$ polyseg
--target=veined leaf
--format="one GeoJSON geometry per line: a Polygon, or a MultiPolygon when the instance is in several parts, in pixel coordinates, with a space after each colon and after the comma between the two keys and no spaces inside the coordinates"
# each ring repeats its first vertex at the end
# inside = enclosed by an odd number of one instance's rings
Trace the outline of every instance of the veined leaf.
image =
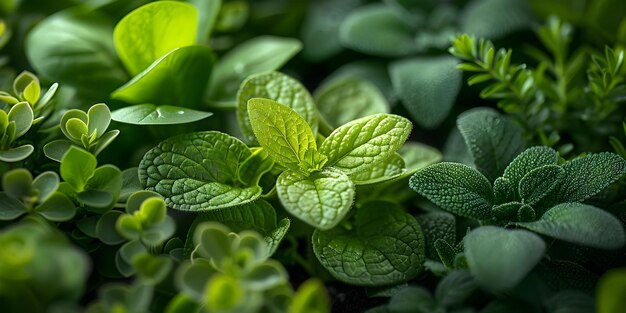
{"type": "Polygon", "coordinates": [[[113,111],[111,116],[114,121],[130,124],[143,125],[158,125],[181,124],[194,122],[211,116],[214,113],[194,110],[182,107],[170,106],[168,105],[158,106],[151,104],[140,104],[132,106],[126,107],[113,111]]]}
{"type": "Polygon", "coordinates": [[[404,117],[390,114],[376,114],[355,120],[336,129],[324,140],[320,147],[319,152],[327,156],[328,160],[325,166],[331,166],[350,174],[365,170],[388,158],[403,145],[412,130],[412,123],[404,117]]]}
{"type": "Polygon", "coordinates": [[[319,229],[328,229],[332,228],[339,223],[348,212],[352,206],[355,193],[355,189],[354,185],[347,175],[334,169],[330,168],[308,174],[298,171],[287,170],[279,176],[276,185],[278,196],[285,209],[289,212],[305,222],[319,229]]]}
{"type": "Polygon", "coordinates": [[[517,225],[527,228],[538,233],[566,241],[596,248],[607,249],[618,249],[624,246],[626,242],[626,237],[622,223],[615,217],[609,213],[593,206],[579,203],[564,203],[556,206],[547,211],[539,220],[527,223],[518,223],[517,225]]]}
{"type": "Polygon", "coordinates": [[[247,146],[237,139],[226,134],[214,131],[207,131],[187,134],[170,138],[164,141],[146,153],[139,166],[139,177],[143,186],[162,195],[168,205],[176,209],[188,211],[202,211],[225,208],[243,204],[256,200],[260,195],[262,189],[258,186],[247,186],[240,183],[237,178],[237,168],[252,154],[247,146]]]}
{"type": "Polygon", "coordinates": [[[538,146],[536,147],[532,147],[527,149],[522,152],[510,162],[504,171],[502,177],[507,179],[512,188],[518,188],[523,177],[532,171],[543,166],[557,165],[558,155],[556,151],[548,147],[538,146]]]}
{"type": "Polygon", "coordinates": [[[424,234],[426,250],[426,256],[436,261],[439,257],[436,249],[434,243],[439,239],[445,240],[445,242],[452,243],[456,243],[456,222],[454,216],[446,212],[429,212],[431,213],[421,214],[416,216],[416,219],[420,226],[424,234]]]}
{"type": "Polygon", "coordinates": [[[474,169],[463,164],[443,162],[429,166],[415,173],[410,179],[409,186],[415,191],[428,199],[445,210],[465,217],[483,220],[492,217],[491,208],[494,201],[494,196],[492,188],[488,180],[480,173],[474,169]]]}
{"type": "Polygon", "coordinates": [[[238,105],[237,108],[237,117],[246,141],[251,143],[256,142],[256,138],[252,126],[250,122],[247,108],[249,100],[253,98],[263,98],[273,100],[290,108],[303,118],[312,130],[314,135],[317,133],[318,123],[317,113],[314,100],[307,90],[300,82],[289,76],[279,72],[268,72],[250,76],[244,81],[239,89],[237,96],[238,105]]]}
{"type": "Polygon", "coordinates": [[[395,204],[386,202],[368,202],[357,210],[355,222],[350,230],[343,227],[337,227],[329,231],[316,230],[313,235],[313,249],[319,261],[335,278],[350,284],[373,286],[389,285],[404,282],[414,277],[421,271],[424,260],[424,239],[420,227],[414,218],[406,213],[395,204]]]}
{"type": "Polygon", "coordinates": [[[533,205],[542,199],[554,189],[561,182],[562,178],[563,169],[556,165],[546,165],[533,170],[523,177],[519,184],[518,192],[521,199],[525,204],[533,205]]]}
{"type": "Polygon", "coordinates": [[[403,174],[406,170],[405,162],[400,155],[396,153],[389,158],[381,162],[375,166],[362,171],[356,172],[349,175],[350,179],[354,182],[355,185],[363,185],[372,184],[393,179],[403,174]]]}

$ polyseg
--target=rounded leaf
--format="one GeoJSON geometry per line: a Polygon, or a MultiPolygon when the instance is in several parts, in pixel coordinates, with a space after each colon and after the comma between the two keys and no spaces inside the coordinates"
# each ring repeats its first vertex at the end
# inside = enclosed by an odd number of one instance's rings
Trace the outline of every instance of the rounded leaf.
{"type": "Polygon", "coordinates": [[[34,114],[32,110],[31,105],[27,102],[21,102],[12,106],[8,114],[8,118],[9,122],[15,122],[16,127],[15,132],[15,137],[13,138],[18,138],[25,134],[30,128],[33,122],[34,114]]]}
{"type": "Polygon", "coordinates": [[[36,213],[37,212],[48,220],[58,222],[71,220],[75,215],[77,210],[74,204],[65,194],[58,192],[54,192],[41,204],[35,208],[36,213]]]}

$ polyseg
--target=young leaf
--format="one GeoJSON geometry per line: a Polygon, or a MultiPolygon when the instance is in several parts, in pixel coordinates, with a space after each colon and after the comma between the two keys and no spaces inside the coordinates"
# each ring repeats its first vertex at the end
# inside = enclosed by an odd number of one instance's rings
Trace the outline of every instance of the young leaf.
{"type": "Polygon", "coordinates": [[[61,161],[60,174],[64,181],[68,183],[78,192],[83,191],[88,181],[94,174],[97,164],[96,158],[88,152],[82,149],[72,146],[64,155],[61,161]]]}
{"type": "Polygon", "coordinates": [[[540,237],[530,232],[522,230],[508,230],[493,226],[483,226],[470,232],[464,239],[464,249],[470,271],[479,284],[490,292],[497,293],[502,293],[516,286],[534,267],[544,255],[546,245],[540,237]]]}
{"type": "Polygon", "coordinates": [[[237,139],[226,134],[213,131],[186,134],[170,138],[164,141],[146,153],[139,166],[139,178],[142,184],[149,190],[155,191],[164,197],[167,205],[179,210],[192,211],[201,211],[217,209],[240,205],[253,201],[259,197],[262,190],[259,186],[242,186],[237,179],[237,170],[240,166],[251,154],[247,146],[237,139]]]}
{"type": "Polygon", "coordinates": [[[542,146],[538,146],[536,147],[532,147],[525,150],[512,160],[505,169],[502,177],[507,179],[513,188],[517,188],[520,184],[522,178],[532,171],[543,166],[557,165],[558,155],[554,149],[542,146]]]}
{"type": "Polygon", "coordinates": [[[457,125],[466,142],[473,156],[474,162],[479,170],[492,182],[503,174],[507,165],[523,150],[524,146],[521,130],[516,126],[506,117],[501,115],[493,109],[483,108],[477,108],[465,112],[458,117],[457,121],[457,125]]]}
{"type": "Polygon", "coordinates": [[[304,158],[307,150],[317,148],[315,138],[311,129],[305,120],[293,110],[288,107],[268,99],[255,99],[249,100],[247,109],[250,123],[259,143],[276,162],[286,167],[297,169],[304,158]]]}
{"type": "Polygon", "coordinates": [[[356,211],[356,219],[350,230],[340,226],[328,231],[316,230],[313,235],[313,249],[320,263],[337,279],[350,284],[370,286],[378,286],[394,284],[404,282],[413,278],[421,271],[424,258],[424,240],[421,229],[413,217],[404,212],[400,207],[388,202],[368,202],[356,211]]]}
{"type": "Polygon", "coordinates": [[[312,130],[314,135],[317,133],[318,123],[318,119],[314,100],[305,87],[300,82],[289,76],[279,72],[272,71],[253,75],[247,78],[242,84],[237,94],[237,117],[246,141],[251,143],[256,141],[252,126],[250,122],[247,108],[249,100],[253,98],[263,98],[273,100],[290,108],[303,118],[312,130]]]}
{"type": "Polygon", "coordinates": [[[564,170],[560,167],[556,165],[545,165],[541,167],[534,169],[523,177],[520,182],[518,191],[521,199],[525,204],[532,205],[538,202],[555,188],[561,181],[564,170]]]}
{"type": "Polygon", "coordinates": [[[415,191],[428,199],[445,210],[465,217],[483,220],[491,217],[491,207],[494,201],[494,196],[492,188],[488,180],[480,173],[474,169],[463,164],[443,162],[429,166],[415,173],[410,179],[409,186],[415,191]]]}
{"type": "Polygon", "coordinates": [[[111,113],[107,105],[103,103],[99,103],[94,105],[90,107],[87,113],[88,117],[88,127],[87,136],[92,136],[95,132],[98,139],[106,132],[111,120],[111,113]]]}
{"type": "Polygon", "coordinates": [[[194,6],[188,3],[171,1],[159,1],[142,6],[126,15],[116,26],[113,35],[117,51],[122,62],[132,75],[137,75],[155,61],[174,49],[195,44],[198,22],[198,13],[194,6]]]}
{"type": "Polygon", "coordinates": [[[332,228],[339,223],[348,212],[352,206],[355,193],[355,188],[348,176],[341,172],[333,169],[327,169],[315,172],[308,174],[298,171],[285,171],[278,178],[276,185],[278,196],[285,209],[289,212],[305,222],[317,228],[326,230],[332,228]]]}
{"type": "Polygon", "coordinates": [[[181,107],[166,105],[158,106],[151,104],[139,104],[133,106],[125,107],[117,110],[112,113],[112,119],[118,122],[139,125],[165,125],[189,123],[201,120],[210,116],[214,113],[200,111],[181,107]]]}
{"type": "Polygon", "coordinates": [[[518,223],[517,225],[521,226],[541,234],[574,243],[601,249],[618,249],[624,246],[626,242],[626,237],[622,223],[615,217],[609,213],[593,206],[579,203],[563,203],[552,208],[542,215],[539,220],[528,223],[518,223]]]}
{"type": "Polygon", "coordinates": [[[433,128],[439,125],[447,117],[461,87],[462,81],[462,74],[456,67],[457,62],[454,58],[445,56],[437,57],[423,57],[400,60],[392,63],[389,69],[393,88],[414,121],[419,125],[426,128],[433,128]]]}
{"type": "Polygon", "coordinates": [[[412,126],[411,122],[405,118],[397,115],[387,114],[374,114],[345,124],[333,131],[323,142],[320,147],[319,152],[328,157],[327,165],[338,169],[349,175],[367,169],[388,158],[403,145],[411,132],[412,126]]]}

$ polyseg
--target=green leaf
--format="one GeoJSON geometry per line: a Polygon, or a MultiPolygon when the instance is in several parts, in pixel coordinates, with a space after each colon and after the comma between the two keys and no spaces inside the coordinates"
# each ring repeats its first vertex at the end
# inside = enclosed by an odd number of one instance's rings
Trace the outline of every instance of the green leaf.
{"type": "Polygon", "coordinates": [[[78,194],[77,197],[78,201],[84,205],[86,210],[90,211],[95,213],[102,214],[110,210],[114,205],[115,201],[115,197],[111,192],[98,190],[87,190],[78,194]]]}
{"type": "Polygon", "coordinates": [[[33,146],[29,144],[24,145],[6,150],[0,151],[0,161],[12,163],[21,161],[25,159],[31,155],[34,150],[33,146]]]}
{"type": "Polygon", "coordinates": [[[27,213],[27,209],[23,203],[12,197],[8,195],[4,192],[0,192],[0,221],[10,221],[15,219],[22,215],[27,213]]]}
{"type": "Polygon", "coordinates": [[[626,242],[626,237],[622,223],[615,217],[609,213],[593,206],[579,203],[563,203],[552,208],[542,215],[540,219],[534,222],[526,223],[518,223],[518,225],[542,234],[569,242],[602,249],[618,249],[624,246],[626,242]]]}
{"type": "Polygon", "coordinates": [[[141,183],[138,176],[138,167],[133,167],[122,171],[122,186],[119,197],[118,201],[127,202],[127,199],[134,193],[143,190],[141,183]]]}
{"type": "Polygon", "coordinates": [[[246,290],[235,277],[223,274],[213,275],[209,281],[206,288],[205,298],[206,308],[208,311],[217,312],[236,312],[238,307],[242,306],[246,298],[246,290]]]}
{"type": "Polygon", "coordinates": [[[32,189],[37,190],[39,194],[38,194],[37,198],[39,203],[43,203],[49,196],[57,190],[60,182],[59,176],[55,172],[47,171],[40,174],[33,180],[32,185],[32,189]]]}
{"type": "Polygon", "coordinates": [[[264,149],[260,147],[256,148],[250,148],[252,155],[243,162],[240,166],[237,172],[238,179],[242,182],[247,185],[258,185],[261,178],[264,174],[272,170],[274,166],[274,161],[264,149]]]}
{"type": "Polygon", "coordinates": [[[18,168],[7,172],[2,176],[2,188],[6,194],[16,199],[26,199],[31,196],[32,192],[32,188],[33,178],[30,172],[26,169],[22,168],[18,168]]]}
{"type": "Polygon", "coordinates": [[[45,155],[49,158],[60,163],[63,157],[63,156],[69,149],[69,148],[73,146],[72,142],[68,140],[58,139],[60,140],[54,140],[44,145],[43,150],[45,155]]]}
{"type": "Polygon", "coordinates": [[[456,68],[457,62],[453,57],[441,56],[437,57],[421,57],[401,60],[391,63],[389,70],[393,87],[410,115],[417,124],[426,128],[434,128],[443,122],[448,115],[454,103],[462,83],[462,73],[456,68]]]}
{"type": "Polygon", "coordinates": [[[534,15],[526,1],[520,0],[478,0],[470,3],[464,11],[460,21],[461,30],[466,33],[471,34],[479,38],[497,39],[510,33],[524,29],[529,28],[534,20],[534,15]]]}
{"type": "Polygon", "coordinates": [[[394,152],[402,146],[410,134],[412,127],[411,122],[405,118],[397,115],[387,114],[376,114],[355,120],[336,129],[324,140],[318,151],[329,158],[325,166],[331,166],[349,174],[358,172],[374,166],[378,163],[392,156],[394,152]]]}
{"type": "Polygon", "coordinates": [[[98,190],[110,192],[116,200],[119,195],[121,189],[122,183],[121,171],[116,167],[112,165],[107,164],[97,168],[94,172],[93,176],[89,179],[84,189],[94,190],[98,190]]]}
{"type": "Polygon", "coordinates": [[[465,112],[458,117],[457,122],[457,126],[472,154],[474,162],[478,170],[482,173],[492,182],[503,174],[507,166],[524,148],[524,142],[521,131],[511,120],[492,109],[486,108],[477,108],[465,112]]]}
{"type": "Polygon", "coordinates": [[[286,283],[288,280],[288,275],[281,263],[275,260],[268,260],[265,262],[256,266],[241,279],[247,288],[254,290],[265,290],[277,287],[278,285],[286,283]]]}
{"type": "Polygon", "coordinates": [[[564,171],[562,168],[556,165],[545,165],[541,167],[534,169],[523,177],[520,182],[518,192],[521,199],[524,203],[531,205],[535,204],[552,191],[561,181],[561,176],[564,171]]]}
{"type": "Polygon", "coordinates": [[[54,192],[41,204],[35,208],[36,213],[37,212],[48,220],[58,222],[71,220],[75,216],[76,212],[76,208],[73,203],[65,194],[58,192],[54,192]]]}
{"type": "Polygon", "coordinates": [[[239,45],[231,50],[220,59],[212,73],[207,92],[204,97],[213,102],[224,102],[235,103],[234,95],[244,79],[250,75],[279,69],[296,54],[300,51],[302,46],[297,39],[268,36],[260,36],[249,40],[239,45]]]}
{"type": "Polygon", "coordinates": [[[420,226],[424,234],[426,250],[426,256],[434,260],[440,259],[434,244],[439,239],[446,241],[444,242],[456,243],[456,222],[454,216],[446,212],[429,212],[431,213],[421,214],[416,216],[416,219],[420,226]]]}
{"type": "Polygon", "coordinates": [[[413,286],[408,286],[398,291],[390,300],[388,305],[388,309],[390,312],[409,313],[417,313],[438,312],[436,304],[429,291],[421,287],[413,286]]]}
{"type": "MultiPolygon", "coordinates": [[[[195,253],[202,258],[209,259],[217,268],[221,268],[223,261],[231,257],[233,248],[231,242],[231,238],[229,237],[230,229],[221,224],[213,222],[206,222],[197,226],[194,232],[193,240],[196,247],[195,253]]],[[[191,260],[194,260],[193,255],[191,260]]]]}
{"type": "MultiPolygon", "coordinates": [[[[126,240],[116,231],[116,225],[117,221],[123,213],[115,210],[111,210],[103,214],[98,221],[96,225],[96,236],[104,243],[110,245],[116,245],[124,242],[126,240]]],[[[129,258],[128,261],[132,260],[132,258],[129,258]]]]}
{"type": "Polygon", "coordinates": [[[184,107],[171,106],[167,105],[158,106],[151,104],[140,104],[132,106],[126,107],[117,110],[112,113],[112,119],[118,122],[139,125],[165,125],[189,123],[201,120],[213,115],[213,113],[184,108],[184,107]]]}
{"type": "Polygon", "coordinates": [[[151,64],[125,84],[111,94],[112,98],[135,104],[143,104],[147,103],[159,105],[173,105],[194,108],[199,108],[202,104],[202,96],[214,64],[214,58],[210,48],[206,46],[194,45],[179,48],[169,51],[151,64]],[[195,78],[190,81],[189,77],[195,78]]]}
{"type": "Polygon", "coordinates": [[[597,289],[597,313],[618,313],[623,310],[624,306],[626,306],[626,269],[622,268],[614,269],[606,273],[599,281],[597,289]]]}
{"type": "Polygon", "coordinates": [[[437,286],[435,293],[435,298],[440,305],[448,308],[450,307],[461,306],[466,299],[476,290],[477,286],[473,278],[468,272],[456,270],[452,272],[442,279],[437,286]]]}
{"type": "Polygon", "coordinates": [[[445,162],[429,166],[419,171],[412,176],[410,180],[409,185],[413,190],[425,197],[446,211],[466,217],[482,220],[491,218],[491,207],[494,201],[494,196],[492,188],[488,180],[481,173],[470,167],[462,164],[445,162]]]}
{"type": "Polygon", "coordinates": [[[293,110],[286,106],[272,100],[255,98],[248,101],[247,108],[250,122],[253,130],[259,142],[274,161],[286,167],[297,169],[304,158],[307,150],[316,149],[316,143],[314,135],[311,129],[305,120],[293,110]]]}
{"type": "Polygon", "coordinates": [[[198,28],[197,33],[196,42],[201,43],[208,41],[214,27],[222,5],[222,0],[189,0],[188,2],[194,5],[197,10],[198,14],[198,28]]]}
{"type": "Polygon", "coordinates": [[[301,284],[293,297],[288,313],[298,313],[302,312],[317,313],[323,313],[330,312],[330,300],[323,283],[317,279],[310,279],[301,284]]]}
{"type": "Polygon", "coordinates": [[[215,275],[215,271],[208,260],[204,259],[197,259],[192,262],[187,262],[180,265],[175,277],[175,282],[177,286],[183,293],[191,296],[198,300],[201,300],[204,294],[205,288],[211,276],[215,275]]]}
{"type": "Polygon", "coordinates": [[[106,131],[110,123],[111,119],[111,113],[107,105],[103,103],[99,103],[94,105],[90,107],[87,113],[88,117],[88,130],[87,135],[91,137],[96,132],[96,138],[100,138],[106,131]]]}
{"type": "Polygon", "coordinates": [[[135,215],[139,218],[143,225],[148,226],[152,226],[162,222],[166,219],[167,213],[167,209],[164,201],[159,197],[153,197],[147,199],[142,202],[141,207],[139,213],[135,215]]]}
{"type": "Polygon", "coordinates": [[[410,54],[415,51],[414,38],[414,33],[395,13],[391,7],[383,4],[375,4],[360,7],[351,12],[340,25],[339,32],[339,38],[341,43],[346,47],[357,51],[376,56],[387,57],[398,57],[410,54]]]}
{"type": "Polygon", "coordinates": [[[373,167],[348,175],[355,185],[364,185],[377,183],[393,179],[403,174],[406,170],[405,162],[400,155],[395,154],[373,167]]]}
{"type": "Polygon", "coordinates": [[[520,184],[522,178],[532,171],[543,166],[557,165],[558,155],[556,151],[548,147],[539,146],[537,147],[532,147],[525,150],[516,157],[506,168],[502,177],[508,180],[509,183],[512,188],[517,188],[520,184]]]}
{"type": "Polygon", "coordinates": [[[77,118],[70,118],[65,125],[66,130],[72,140],[76,141],[80,141],[83,136],[89,137],[88,132],[88,127],[86,123],[81,120],[77,118]]]}
{"type": "Polygon", "coordinates": [[[508,230],[493,226],[482,226],[469,233],[464,239],[464,249],[471,273],[480,285],[492,293],[501,293],[509,290],[517,285],[534,267],[542,258],[547,247],[539,236],[524,230],[508,230]]]}
{"type": "Polygon", "coordinates": [[[117,231],[120,235],[126,239],[131,240],[136,240],[140,239],[143,229],[140,221],[137,217],[130,215],[121,215],[118,219],[115,226],[117,231]]]}
{"type": "Polygon", "coordinates": [[[424,240],[421,229],[415,219],[403,211],[401,207],[387,202],[368,202],[358,209],[355,214],[355,220],[351,228],[337,227],[328,231],[316,230],[313,235],[313,249],[319,261],[334,277],[343,282],[356,285],[377,286],[395,284],[407,281],[413,278],[421,271],[424,260],[424,240]]]}
{"type": "Polygon", "coordinates": [[[12,106],[8,114],[8,118],[9,122],[15,122],[16,127],[15,132],[15,138],[18,138],[25,134],[30,128],[33,122],[34,114],[30,105],[28,102],[21,102],[12,106]]]}
{"type": "Polygon", "coordinates": [[[214,131],[207,131],[187,134],[173,137],[164,141],[146,153],[139,166],[139,178],[142,184],[149,190],[155,191],[164,197],[167,205],[179,210],[190,211],[202,211],[232,207],[253,201],[259,197],[262,191],[259,186],[242,186],[237,179],[237,171],[241,164],[252,154],[247,146],[237,139],[226,134],[214,131]]]}
{"type": "Polygon", "coordinates": [[[117,59],[112,35],[113,29],[113,24],[109,18],[97,11],[83,7],[59,12],[47,18],[30,31],[26,39],[26,54],[30,62],[38,73],[51,80],[76,87],[83,88],[83,92],[105,95],[125,82],[128,76],[117,59]]]}
{"type": "Polygon", "coordinates": [[[126,15],[116,26],[113,34],[116,48],[122,62],[132,75],[137,75],[155,61],[174,49],[195,44],[198,22],[198,13],[194,6],[188,3],[171,1],[159,1],[142,6],[126,15]]]}
{"type": "Polygon", "coordinates": [[[150,284],[156,284],[164,280],[172,269],[174,264],[173,264],[172,260],[167,257],[161,256],[154,256],[147,253],[136,255],[132,260],[132,265],[136,270],[139,277],[150,284]]]}
{"type": "Polygon", "coordinates": [[[75,190],[79,192],[84,190],[88,180],[93,176],[97,165],[97,160],[92,154],[82,149],[72,146],[64,155],[61,162],[60,171],[61,176],[65,182],[69,183],[75,190]]]}
{"type": "Polygon", "coordinates": [[[320,113],[331,126],[337,127],[356,119],[378,113],[389,113],[389,106],[385,97],[375,85],[363,79],[352,77],[346,77],[328,81],[321,85],[315,92],[316,103],[320,113]]]}
{"type": "Polygon", "coordinates": [[[288,212],[294,215],[301,220],[317,228],[326,230],[332,228],[340,222],[348,212],[352,206],[355,194],[355,188],[348,176],[341,172],[333,169],[326,169],[324,170],[311,173],[308,175],[299,171],[292,171],[288,170],[282,173],[278,178],[276,185],[278,196],[282,204],[288,212]]]}
{"type": "Polygon", "coordinates": [[[317,133],[318,125],[318,118],[314,100],[305,87],[300,82],[289,76],[279,72],[272,71],[253,75],[247,78],[242,84],[237,94],[237,117],[246,141],[250,143],[256,142],[256,138],[251,124],[249,118],[247,106],[250,99],[255,98],[263,98],[273,100],[281,104],[290,108],[303,118],[312,130],[314,135],[317,133]]]}

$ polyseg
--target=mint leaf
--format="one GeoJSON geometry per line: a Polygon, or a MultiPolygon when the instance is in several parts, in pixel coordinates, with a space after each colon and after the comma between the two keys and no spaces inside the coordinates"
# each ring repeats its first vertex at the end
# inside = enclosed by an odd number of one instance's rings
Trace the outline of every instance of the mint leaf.
{"type": "Polygon", "coordinates": [[[365,170],[388,158],[401,147],[408,137],[412,128],[411,122],[405,118],[397,115],[387,114],[376,114],[349,122],[333,131],[321,144],[319,152],[327,156],[328,160],[325,166],[331,166],[350,174],[365,170]]]}
{"type": "Polygon", "coordinates": [[[240,166],[251,154],[247,146],[237,139],[226,134],[214,131],[207,131],[182,135],[170,138],[162,142],[145,154],[139,166],[139,178],[143,186],[162,195],[165,199],[167,205],[179,210],[192,211],[202,211],[225,208],[243,204],[253,201],[260,196],[261,188],[255,185],[243,185],[237,178],[237,171],[240,166]]]}
{"type": "Polygon", "coordinates": [[[316,230],[313,235],[313,249],[320,263],[338,280],[351,284],[369,286],[380,286],[400,283],[412,279],[422,270],[422,264],[424,260],[424,241],[421,229],[413,217],[402,210],[402,208],[392,203],[378,201],[366,203],[356,211],[354,224],[350,230],[343,227],[337,227],[328,231],[316,230]]]}
{"type": "Polygon", "coordinates": [[[307,223],[319,229],[328,229],[332,228],[339,223],[348,212],[352,206],[355,193],[355,189],[354,185],[347,175],[339,171],[330,168],[308,174],[298,171],[287,170],[280,175],[276,183],[276,188],[280,201],[287,211],[307,223]]]}
{"type": "Polygon", "coordinates": [[[273,100],[290,108],[303,118],[311,128],[314,134],[317,134],[318,122],[317,113],[314,100],[307,90],[300,82],[289,76],[279,72],[268,72],[250,76],[244,81],[239,89],[237,96],[237,117],[246,141],[252,143],[256,140],[249,118],[247,107],[249,100],[253,98],[263,98],[273,100]]]}
{"type": "Polygon", "coordinates": [[[517,189],[523,177],[532,171],[543,166],[557,165],[558,155],[556,151],[548,147],[538,146],[536,147],[532,147],[527,149],[522,152],[510,162],[504,171],[502,178],[507,179],[507,185],[509,185],[513,188],[517,189]]]}
{"type": "Polygon", "coordinates": [[[457,121],[457,125],[463,137],[473,156],[474,162],[478,170],[481,172],[492,182],[503,174],[507,166],[524,148],[524,143],[521,130],[507,117],[501,115],[493,109],[485,108],[477,108],[465,112],[458,117],[457,121]]]}
{"type": "Polygon", "coordinates": [[[556,165],[545,165],[531,171],[522,178],[519,184],[518,192],[521,199],[525,204],[533,205],[541,200],[555,188],[561,182],[564,171],[562,168],[556,165]]]}
{"type": "Polygon", "coordinates": [[[191,123],[211,116],[214,113],[200,111],[186,108],[166,105],[158,106],[151,104],[141,104],[122,108],[112,112],[111,118],[115,121],[128,124],[143,125],[165,125],[191,123]]]}
{"type": "Polygon", "coordinates": [[[198,13],[194,6],[188,3],[171,1],[159,1],[142,6],[126,15],[116,26],[113,35],[117,51],[122,62],[132,75],[136,75],[143,71],[155,61],[174,49],[195,44],[198,21],[198,13]]]}
{"type": "Polygon", "coordinates": [[[311,129],[305,120],[293,110],[272,100],[255,98],[250,100],[247,107],[250,122],[258,141],[272,158],[278,163],[286,167],[297,169],[300,168],[300,163],[304,160],[307,150],[314,150],[317,148],[315,138],[311,129]]]}
{"type": "Polygon", "coordinates": [[[542,258],[546,249],[546,245],[540,237],[530,232],[523,230],[508,230],[493,226],[484,226],[471,231],[464,239],[464,250],[471,273],[480,285],[492,293],[502,293],[516,286],[535,266],[542,258]]]}
{"type": "Polygon", "coordinates": [[[609,213],[593,206],[579,203],[564,203],[556,206],[547,211],[539,220],[528,223],[518,223],[517,225],[521,226],[541,234],[574,243],[601,249],[618,249],[624,246],[626,241],[626,237],[622,223],[615,217],[609,213]]]}
{"type": "Polygon", "coordinates": [[[415,191],[428,199],[446,211],[466,217],[482,220],[491,218],[491,207],[494,201],[494,196],[492,188],[488,180],[481,173],[470,167],[462,164],[445,162],[429,166],[415,173],[410,179],[409,186],[415,191]]]}

